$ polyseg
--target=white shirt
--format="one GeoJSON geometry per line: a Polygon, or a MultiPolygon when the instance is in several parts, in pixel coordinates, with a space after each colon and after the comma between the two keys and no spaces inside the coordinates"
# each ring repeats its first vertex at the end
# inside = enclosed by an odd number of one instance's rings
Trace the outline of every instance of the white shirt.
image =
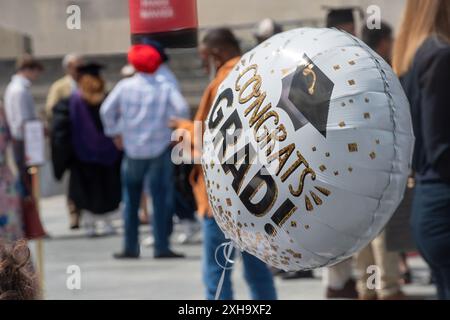
{"type": "Polygon", "coordinates": [[[16,74],[12,78],[6,89],[4,97],[4,103],[6,118],[12,137],[18,140],[23,140],[23,127],[25,122],[29,120],[33,120],[37,118],[35,106],[30,88],[32,83],[22,75],[16,74]]]}

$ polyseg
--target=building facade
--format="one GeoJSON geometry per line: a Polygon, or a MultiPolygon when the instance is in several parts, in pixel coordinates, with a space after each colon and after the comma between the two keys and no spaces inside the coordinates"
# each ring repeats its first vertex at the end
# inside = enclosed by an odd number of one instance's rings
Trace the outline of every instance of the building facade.
{"type": "MultiPolygon", "coordinates": [[[[19,33],[30,35],[33,43],[33,50],[36,56],[58,56],[74,51],[89,54],[107,54],[124,52],[129,44],[128,0],[0,0],[0,24],[19,33]],[[81,29],[67,29],[67,21],[69,15],[66,11],[69,6],[74,4],[80,6],[81,29]]],[[[337,7],[342,6],[360,6],[365,12],[369,5],[377,5],[381,10],[382,19],[388,22],[395,27],[398,23],[405,0],[305,0],[198,0],[199,27],[206,27],[222,25],[239,26],[248,26],[264,18],[269,17],[280,21],[307,20],[323,21],[325,13],[323,6],[337,7]]]]}

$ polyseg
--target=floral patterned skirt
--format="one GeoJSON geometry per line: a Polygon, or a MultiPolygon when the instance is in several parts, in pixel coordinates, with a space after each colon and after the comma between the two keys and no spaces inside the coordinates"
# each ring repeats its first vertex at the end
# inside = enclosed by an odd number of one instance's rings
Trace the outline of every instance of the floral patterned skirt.
{"type": "Polygon", "coordinates": [[[6,165],[0,165],[0,240],[14,241],[23,238],[23,227],[20,200],[17,191],[14,177],[9,169],[6,165]]]}

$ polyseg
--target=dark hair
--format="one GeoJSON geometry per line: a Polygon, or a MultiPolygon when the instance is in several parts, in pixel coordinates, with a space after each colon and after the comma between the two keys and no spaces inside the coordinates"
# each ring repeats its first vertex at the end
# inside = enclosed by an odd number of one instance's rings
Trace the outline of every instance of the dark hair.
{"type": "Polygon", "coordinates": [[[141,43],[149,45],[155,48],[161,56],[163,62],[165,63],[169,61],[169,58],[166,52],[165,48],[162,43],[152,39],[144,38],[141,43]]]}
{"type": "Polygon", "coordinates": [[[380,28],[370,29],[366,27],[368,26],[364,26],[362,32],[362,40],[370,47],[375,50],[382,40],[390,38],[392,35],[392,28],[386,23],[385,22],[381,22],[380,24],[380,28]]]}
{"type": "Polygon", "coordinates": [[[30,259],[30,251],[24,239],[13,243],[0,242],[0,300],[29,300],[38,299],[40,295],[36,277],[30,259]]]}
{"type": "Polygon", "coordinates": [[[17,59],[16,64],[16,69],[17,71],[30,70],[36,70],[43,71],[44,69],[43,65],[37,60],[30,55],[29,54],[25,54],[17,59]]]}
{"type": "Polygon", "coordinates": [[[353,12],[356,8],[340,8],[338,9],[329,9],[329,11],[326,18],[326,27],[329,28],[337,27],[343,24],[350,23],[354,23],[354,17],[353,12]]]}
{"type": "Polygon", "coordinates": [[[238,41],[232,31],[228,28],[215,28],[217,29],[212,29],[207,32],[202,41],[208,48],[215,48],[222,49],[226,48],[235,50],[240,52],[240,46],[238,41]]]}

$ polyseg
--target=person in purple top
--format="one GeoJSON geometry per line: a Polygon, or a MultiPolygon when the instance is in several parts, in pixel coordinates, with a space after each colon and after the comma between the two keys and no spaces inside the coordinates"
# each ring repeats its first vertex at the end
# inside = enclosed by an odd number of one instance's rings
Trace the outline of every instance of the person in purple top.
{"type": "MultiPolygon", "coordinates": [[[[54,174],[57,179],[61,179],[66,171],[70,171],[69,191],[69,197],[79,209],[97,215],[103,215],[118,209],[121,199],[121,191],[120,168],[122,153],[117,149],[112,140],[103,133],[103,127],[100,117],[100,106],[106,96],[104,82],[100,75],[101,65],[94,63],[88,63],[77,68],[79,73],[78,88],[68,99],[61,100],[53,109],[51,137],[52,159],[54,174]]],[[[96,236],[95,221],[91,215],[86,215],[88,236],[96,236]]],[[[105,219],[108,234],[114,231],[109,219],[105,219]]]]}

